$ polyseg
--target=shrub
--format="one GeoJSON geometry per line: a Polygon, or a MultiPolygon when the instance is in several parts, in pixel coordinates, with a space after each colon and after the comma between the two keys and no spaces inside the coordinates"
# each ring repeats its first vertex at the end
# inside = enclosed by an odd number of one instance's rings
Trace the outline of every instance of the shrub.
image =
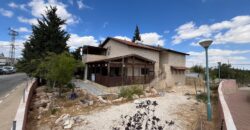
{"type": "Polygon", "coordinates": [[[202,94],[198,94],[196,97],[197,100],[200,101],[206,102],[207,100],[207,94],[205,93],[200,93],[202,94]]]}
{"type": "Polygon", "coordinates": [[[120,90],[119,97],[123,97],[128,99],[131,100],[134,94],[139,95],[143,94],[143,89],[138,87],[139,86],[130,86],[132,87],[123,88],[120,90]]]}

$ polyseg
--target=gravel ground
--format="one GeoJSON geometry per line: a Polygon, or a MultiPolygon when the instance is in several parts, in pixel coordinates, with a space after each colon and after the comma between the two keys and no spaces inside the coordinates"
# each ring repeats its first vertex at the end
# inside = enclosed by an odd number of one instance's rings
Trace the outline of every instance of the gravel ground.
{"type": "MultiPolygon", "coordinates": [[[[195,105],[196,102],[194,98],[188,99],[187,100],[188,97],[183,95],[182,93],[166,93],[164,96],[160,97],[153,98],[137,99],[140,100],[146,100],[148,99],[152,101],[157,101],[159,105],[156,108],[156,110],[155,115],[161,119],[162,121],[166,120],[168,121],[172,120],[176,123],[174,125],[165,127],[164,129],[171,130],[184,130],[189,129],[190,125],[190,120],[184,118],[190,118],[190,116],[194,117],[194,113],[198,111],[193,110],[195,109],[194,108],[199,105],[195,105]],[[177,114],[181,111],[185,110],[187,115],[186,115],[182,118],[177,114]]],[[[87,115],[81,115],[89,122],[87,125],[74,127],[74,130],[83,130],[81,129],[88,130],[111,130],[112,128],[113,127],[118,125],[121,119],[120,118],[121,115],[131,115],[131,116],[136,113],[136,106],[135,101],[119,105],[113,106],[107,109],[87,115]]]]}

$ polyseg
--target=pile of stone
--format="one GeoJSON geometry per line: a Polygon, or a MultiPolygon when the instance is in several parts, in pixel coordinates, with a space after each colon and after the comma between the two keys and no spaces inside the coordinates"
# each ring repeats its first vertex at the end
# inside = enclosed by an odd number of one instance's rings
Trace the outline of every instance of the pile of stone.
{"type": "Polygon", "coordinates": [[[33,100],[31,106],[31,110],[35,111],[36,110],[38,111],[38,115],[37,119],[40,119],[42,114],[48,111],[50,107],[51,103],[51,97],[52,99],[55,95],[55,93],[47,93],[45,92],[46,86],[40,86],[42,87],[38,87],[35,91],[34,98],[31,100],[33,100]]]}
{"type": "Polygon", "coordinates": [[[64,114],[60,116],[55,122],[56,127],[60,127],[59,129],[63,128],[64,129],[69,129],[73,127],[74,126],[81,125],[85,125],[89,123],[82,117],[84,116],[71,116],[68,114],[64,114]]]}

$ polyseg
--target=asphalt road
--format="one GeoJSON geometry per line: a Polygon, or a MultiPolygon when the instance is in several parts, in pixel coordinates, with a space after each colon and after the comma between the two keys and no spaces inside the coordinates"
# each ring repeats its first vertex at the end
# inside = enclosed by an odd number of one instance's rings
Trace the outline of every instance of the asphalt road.
{"type": "Polygon", "coordinates": [[[27,80],[27,78],[26,74],[22,73],[15,73],[17,74],[4,75],[0,75],[0,98],[4,97],[5,96],[19,84],[27,80]]]}

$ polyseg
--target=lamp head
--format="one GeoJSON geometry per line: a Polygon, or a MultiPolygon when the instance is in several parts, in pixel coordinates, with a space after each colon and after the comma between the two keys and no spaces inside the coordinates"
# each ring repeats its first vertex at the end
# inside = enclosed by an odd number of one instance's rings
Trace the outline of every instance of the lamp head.
{"type": "Polygon", "coordinates": [[[209,39],[210,40],[203,40],[199,42],[199,43],[202,47],[207,48],[211,45],[213,41],[209,39]]]}

